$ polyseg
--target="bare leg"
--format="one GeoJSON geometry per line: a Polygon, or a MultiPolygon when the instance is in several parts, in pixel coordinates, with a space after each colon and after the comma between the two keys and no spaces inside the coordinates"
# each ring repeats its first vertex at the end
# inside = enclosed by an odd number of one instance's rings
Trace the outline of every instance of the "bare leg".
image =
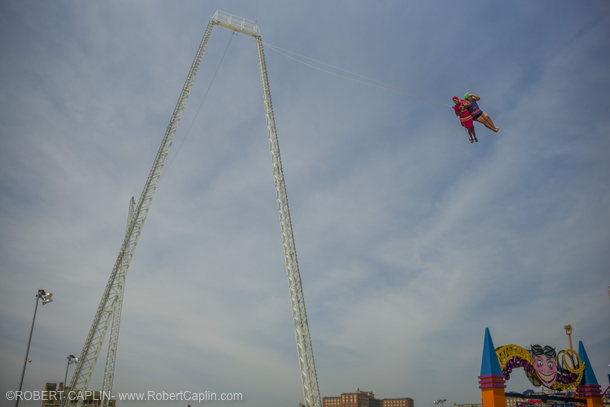
{"type": "Polygon", "coordinates": [[[487,122],[491,127],[491,129],[495,132],[499,131],[499,127],[496,127],[489,115],[487,115],[484,111],[481,116],[482,117],[484,117],[487,122]]]}
{"type": "Polygon", "coordinates": [[[493,131],[496,132],[496,128],[493,124],[489,118],[485,113],[484,113],[475,120],[483,124],[484,126],[493,131]]]}
{"type": "Polygon", "coordinates": [[[474,124],[472,127],[468,128],[468,133],[470,137],[471,141],[471,143],[473,139],[475,142],[479,142],[478,141],[476,137],[475,129],[474,128],[474,124]]]}

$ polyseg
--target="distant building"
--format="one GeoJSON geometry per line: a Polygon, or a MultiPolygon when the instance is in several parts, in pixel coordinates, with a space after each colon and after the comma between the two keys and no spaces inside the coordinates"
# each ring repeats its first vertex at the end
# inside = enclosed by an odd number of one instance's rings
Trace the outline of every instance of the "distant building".
{"type": "Polygon", "coordinates": [[[361,391],[359,388],[356,393],[342,393],[341,396],[333,397],[323,397],[323,407],[414,407],[413,399],[409,398],[403,398],[377,399],[373,392],[361,391]]]}
{"type": "MultiPolygon", "coordinates": [[[[58,387],[57,383],[46,383],[42,398],[42,403],[41,407],[56,407],[60,406],[62,397],[72,396],[73,398],[78,397],[78,395],[70,394],[70,388],[68,387],[64,388],[64,383],[60,382],[58,387]]],[[[98,391],[88,391],[86,395],[82,396],[83,400],[83,406],[92,407],[98,407],[102,405],[103,394],[98,391]]],[[[108,403],[109,407],[116,407],[116,400],[110,399],[108,403]]],[[[68,405],[72,406],[76,405],[78,399],[73,401],[68,405]]]]}

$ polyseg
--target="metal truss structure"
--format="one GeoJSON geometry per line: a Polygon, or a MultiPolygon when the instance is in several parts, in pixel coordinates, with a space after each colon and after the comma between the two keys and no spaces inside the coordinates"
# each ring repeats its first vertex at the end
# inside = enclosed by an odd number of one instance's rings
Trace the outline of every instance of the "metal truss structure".
{"type": "MultiPolygon", "coordinates": [[[[109,326],[111,330],[103,386],[103,394],[109,394],[112,389],[125,281],[126,275],[168,154],[213,28],[216,25],[253,37],[256,42],[266,119],[284,251],[302,384],[304,401],[307,407],[320,407],[321,403],[300,275],[281,160],[261,35],[256,22],[216,10],[213,19],[209,22],[186,80],[137,205],[132,197],[130,207],[125,237],[88,335],[70,385],[73,395],[84,394],[87,389],[109,326]]],[[[82,396],[73,401],[76,407],[81,407],[83,400],[82,396]]],[[[65,407],[73,402],[65,397],[61,406],[65,407]]],[[[103,406],[107,407],[109,400],[102,400],[103,406]]]]}

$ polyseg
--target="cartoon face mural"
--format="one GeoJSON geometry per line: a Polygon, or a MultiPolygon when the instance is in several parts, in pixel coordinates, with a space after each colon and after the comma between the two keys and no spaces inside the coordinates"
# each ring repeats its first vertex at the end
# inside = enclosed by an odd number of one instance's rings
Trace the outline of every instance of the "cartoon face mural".
{"type": "Polygon", "coordinates": [[[496,352],[505,380],[509,380],[513,369],[515,368],[522,367],[526,375],[532,384],[537,387],[543,386],[549,388],[557,390],[567,390],[576,387],[580,382],[584,369],[584,365],[575,350],[569,349],[557,353],[554,348],[550,346],[532,345],[530,349],[525,349],[516,345],[507,345],[496,349],[496,352]]]}
{"type": "MultiPolygon", "coordinates": [[[[556,379],[558,373],[555,349],[549,346],[543,347],[539,345],[532,345],[530,352],[532,355],[534,363],[533,363],[537,378],[541,384],[548,388],[552,386],[556,379]]],[[[533,377],[529,379],[536,387],[541,385],[534,382],[533,377]]]]}

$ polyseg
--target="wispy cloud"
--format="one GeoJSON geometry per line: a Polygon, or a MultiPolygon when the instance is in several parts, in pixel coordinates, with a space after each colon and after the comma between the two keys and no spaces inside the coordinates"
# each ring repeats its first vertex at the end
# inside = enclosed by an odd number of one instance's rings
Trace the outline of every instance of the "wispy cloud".
{"type": "MultiPolygon", "coordinates": [[[[549,11],[543,4],[483,5],[411,3],[370,7],[366,2],[297,4],[270,2],[201,4],[186,2],[79,3],[59,0],[30,6],[6,1],[1,7],[0,118],[0,291],[1,391],[14,390],[18,384],[37,288],[54,292],[54,303],[39,308],[24,388],[41,391],[45,381],[63,381],[67,354],[80,353],[125,232],[129,198],[139,196],[205,27],[217,8],[258,21],[269,43],[446,103],[467,91],[481,95],[481,105],[501,128],[497,135],[476,124],[480,143],[471,145],[450,108],[329,75],[267,50],[267,63],[301,273],[322,397],[365,388],[380,397],[413,397],[418,407],[441,397],[457,403],[476,403],[481,399],[477,383],[485,326],[490,328],[496,345],[542,343],[566,349],[565,323],[574,325],[574,340],[584,342],[599,380],[603,381],[608,358],[607,287],[610,200],[608,143],[606,52],[610,16],[604,5],[585,10],[567,1],[549,11]]],[[[213,34],[128,274],[114,391],[183,391],[244,392],[246,405],[298,405],[302,396],[255,48],[253,39],[216,27],[213,34]]],[[[90,387],[100,388],[105,355],[103,351],[90,387]]],[[[508,388],[522,392],[529,383],[516,372],[508,388]]]]}

